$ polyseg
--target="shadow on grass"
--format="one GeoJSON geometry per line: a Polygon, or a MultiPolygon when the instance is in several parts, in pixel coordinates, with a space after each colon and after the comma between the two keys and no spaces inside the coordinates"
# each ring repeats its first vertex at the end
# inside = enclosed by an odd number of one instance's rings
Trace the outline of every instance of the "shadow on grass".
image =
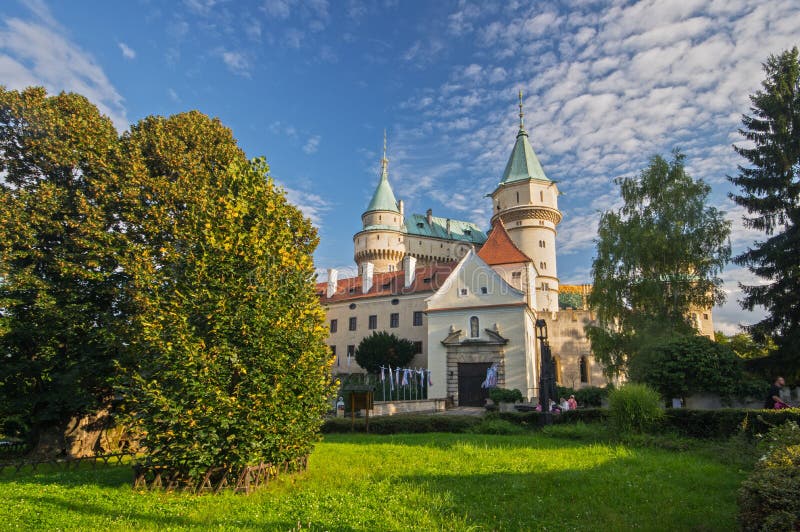
{"type": "Polygon", "coordinates": [[[85,485],[91,485],[108,488],[115,488],[125,485],[132,486],[133,478],[133,470],[130,464],[112,465],[92,468],[88,464],[77,469],[67,469],[62,466],[39,466],[35,472],[28,467],[17,473],[10,470],[3,471],[0,475],[0,490],[4,484],[19,483],[45,485],[59,485],[65,487],[73,487],[85,485]]]}

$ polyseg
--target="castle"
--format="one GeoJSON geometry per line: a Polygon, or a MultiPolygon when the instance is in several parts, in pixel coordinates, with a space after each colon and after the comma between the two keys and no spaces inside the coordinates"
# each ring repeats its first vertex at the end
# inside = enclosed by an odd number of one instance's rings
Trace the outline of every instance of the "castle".
{"type": "MultiPolygon", "coordinates": [[[[488,234],[473,223],[433,216],[430,208],[425,215],[404,213],[403,201],[397,201],[389,181],[385,139],[379,182],[362,217],[362,230],[354,235],[354,258],[358,268],[358,276],[339,280],[337,270],[328,270],[328,280],[316,287],[330,324],[329,346],[336,357],[334,373],[362,372],[353,358],[360,340],[374,332],[384,330],[414,342],[417,353],[412,365],[429,369],[433,377],[427,397],[446,398],[459,405],[482,405],[487,393],[480,385],[488,368],[495,368],[498,387],[520,390],[528,398],[538,397],[539,348],[535,328],[536,319],[545,319],[556,367],[556,382],[574,388],[607,384],[600,365],[594,361],[583,327],[595,319],[587,306],[590,285],[560,285],[557,269],[556,236],[562,214],[558,207],[559,188],[545,173],[531,145],[524,123],[522,96],[520,92],[519,128],[507,165],[491,197],[493,213],[488,234]]],[[[706,334],[714,334],[709,310],[695,315],[699,329],[706,334]]]]}

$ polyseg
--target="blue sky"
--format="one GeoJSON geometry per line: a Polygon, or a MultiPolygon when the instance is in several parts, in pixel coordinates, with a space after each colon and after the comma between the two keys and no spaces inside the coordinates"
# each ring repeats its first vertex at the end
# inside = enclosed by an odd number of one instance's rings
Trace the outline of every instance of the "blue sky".
{"type": "MultiPolygon", "coordinates": [[[[319,228],[322,240],[315,257],[319,268],[352,268],[352,238],[377,180],[383,128],[389,132],[390,181],[409,210],[474,221],[487,229],[490,205],[484,194],[492,191],[502,173],[516,134],[516,91],[525,92],[526,127],[548,177],[559,182],[564,217],[557,239],[559,277],[566,283],[589,282],[598,212],[619,205],[612,178],[637,173],[651,156],[680,148],[687,154],[689,172],[713,185],[712,202],[727,212],[733,223],[732,245],[738,251],[759,237],[741,226],[742,211],[730,204],[725,176],[736,172],[737,157],[732,149],[741,116],[762,79],[761,64],[767,56],[800,43],[800,5],[794,0],[751,1],[727,0],[524,2],[513,1],[269,0],[255,2],[215,0],[100,2],[27,0],[0,4],[0,83],[15,89],[33,84],[85,94],[123,130],[144,116],[196,109],[223,120],[250,156],[266,155],[274,177],[319,228]]],[[[730,332],[760,316],[739,310],[737,281],[753,282],[747,271],[731,264],[724,274],[729,302],[714,311],[717,327],[730,332]]]]}

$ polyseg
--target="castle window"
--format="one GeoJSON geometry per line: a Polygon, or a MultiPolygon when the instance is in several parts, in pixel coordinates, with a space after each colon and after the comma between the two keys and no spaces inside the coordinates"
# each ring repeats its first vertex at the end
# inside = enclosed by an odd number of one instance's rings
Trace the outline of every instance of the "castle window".
{"type": "Polygon", "coordinates": [[[488,291],[487,287],[481,287],[481,294],[485,294],[484,295],[488,293],[488,291]]]}
{"type": "Polygon", "coordinates": [[[580,379],[581,383],[589,383],[588,362],[586,356],[582,356],[580,359],[580,379]]]}
{"type": "Polygon", "coordinates": [[[368,328],[369,330],[373,330],[377,328],[377,315],[370,315],[368,318],[368,328]]]}
{"type": "Polygon", "coordinates": [[[338,329],[338,321],[337,319],[334,319],[330,320],[330,332],[332,333],[336,333],[338,329]]]}
{"type": "MultiPolygon", "coordinates": [[[[389,282],[382,284],[382,289],[389,289],[391,285],[391,283],[389,282]]],[[[389,266],[389,271],[393,271],[394,267],[393,266],[389,266]]]]}
{"type": "Polygon", "coordinates": [[[424,223],[422,222],[418,222],[417,225],[418,228],[424,228],[424,223]]]}
{"type": "Polygon", "coordinates": [[[413,314],[413,326],[422,326],[423,322],[423,312],[421,311],[414,311],[413,314]]]}
{"type": "Polygon", "coordinates": [[[706,320],[710,319],[709,318],[709,315],[706,313],[703,314],[703,319],[706,320]]]}
{"type": "Polygon", "coordinates": [[[554,372],[556,383],[560,385],[562,384],[561,366],[560,359],[557,355],[553,357],[554,372]]]}
{"type": "Polygon", "coordinates": [[[349,305],[349,309],[355,309],[357,305],[354,303],[352,303],[349,305]]]}
{"type": "Polygon", "coordinates": [[[465,229],[464,232],[465,235],[471,236],[472,232],[471,233],[471,229],[465,229]]]}
{"type": "Polygon", "coordinates": [[[429,277],[425,277],[427,278],[423,278],[423,283],[429,283],[431,282],[431,278],[429,277]]]}
{"type": "Polygon", "coordinates": [[[347,354],[348,358],[356,356],[355,355],[355,345],[348,345],[347,348],[347,354]]]}
{"type": "Polygon", "coordinates": [[[393,328],[398,328],[399,326],[399,313],[391,313],[390,316],[390,327],[393,328]]]}
{"type": "Polygon", "coordinates": [[[479,318],[473,315],[470,319],[470,338],[479,338],[479,318]]]}
{"type": "Polygon", "coordinates": [[[392,299],[391,302],[392,305],[398,305],[399,303],[399,299],[395,298],[396,299],[392,299]]]}
{"type": "Polygon", "coordinates": [[[349,330],[352,331],[356,331],[357,329],[357,317],[350,317],[349,320],[349,330]]]}
{"type": "Polygon", "coordinates": [[[353,287],[352,287],[347,291],[351,294],[354,294],[356,291],[357,290],[353,287]]]}
{"type": "Polygon", "coordinates": [[[519,193],[519,192],[516,192],[516,201],[518,205],[520,200],[519,193]]]}
{"type": "Polygon", "coordinates": [[[378,218],[380,222],[382,219],[382,218],[379,214],[379,218],[378,218]]]}
{"type": "Polygon", "coordinates": [[[521,279],[521,272],[517,271],[513,272],[512,273],[512,279],[517,280],[521,279]]]}
{"type": "Polygon", "coordinates": [[[544,197],[543,191],[540,191],[540,201],[544,202],[544,198],[543,195],[544,197]]]}
{"type": "Polygon", "coordinates": [[[521,226],[522,224],[522,222],[521,221],[517,221],[516,224],[517,226],[521,226]]]}
{"type": "Polygon", "coordinates": [[[461,288],[460,291],[460,295],[463,296],[467,296],[468,294],[468,289],[466,288],[461,288]]]}
{"type": "Polygon", "coordinates": [[[423,352],[423,345],[422,341],[414,341],[413,344],[414,348],[414,352],[415,354],[419,354],[423,352]]]}
{"type": "Polygon", "coordinates": [[[331,353],[332,356],[337,358],[336,359],[336,363],[338,367],[339,365],[339,360],[336,356],[336,346],[334,345],[330,346],[329,346],[331,353]]]}

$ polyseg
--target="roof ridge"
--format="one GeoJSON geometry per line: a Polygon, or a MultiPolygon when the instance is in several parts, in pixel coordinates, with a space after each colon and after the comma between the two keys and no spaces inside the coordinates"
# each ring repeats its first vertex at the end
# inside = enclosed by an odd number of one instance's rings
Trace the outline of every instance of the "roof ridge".
{"type": "Polygon", "coordinates": [[[490,265],[494,265],[527,262],[533,262],[533,260],[518,247],[513,241],[508,233],[502,220],[498,219],[494,223],[488,239],[477,253],[480,258],[490,265]]]}

